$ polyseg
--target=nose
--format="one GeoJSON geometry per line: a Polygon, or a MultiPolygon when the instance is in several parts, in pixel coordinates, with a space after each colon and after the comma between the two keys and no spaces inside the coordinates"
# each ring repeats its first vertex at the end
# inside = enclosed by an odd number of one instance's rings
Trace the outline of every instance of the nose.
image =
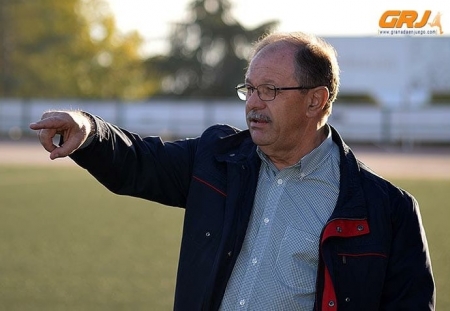
{"type": "Polygon", "coordinates": [[[253,91],[249,97],[247,97],[246,104],[247,110],[259,109],[263,109],[265,107],[266,103],[260,99],[258,95],[256,89],[254,92],[253,91]]]}

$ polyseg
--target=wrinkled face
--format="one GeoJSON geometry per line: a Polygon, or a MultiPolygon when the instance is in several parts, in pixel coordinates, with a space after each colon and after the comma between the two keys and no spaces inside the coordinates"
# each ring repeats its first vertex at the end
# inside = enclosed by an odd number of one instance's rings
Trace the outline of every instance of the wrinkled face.
{"type": "MultiPolygon", "coordinates": [[[[247,97],[246,106],[247,124],[254,142],[266,153],[285,151],[290,151],[301,142],[307,122],[306,111],[305,94],[298,90],[279,90],[274,100],[270,101],[264,101],[260,99],[256,90],[247,97]]],[[[246,83],[254,87],[264,84],[271,84],[277,87],[295,87],[299,86],[299,82],[295,79],[294,72],[294,53],[292,48],[279,46],[278,47],[268,46],[259,52],[252,60],[249,66],[246,76],[246,83]]]]}

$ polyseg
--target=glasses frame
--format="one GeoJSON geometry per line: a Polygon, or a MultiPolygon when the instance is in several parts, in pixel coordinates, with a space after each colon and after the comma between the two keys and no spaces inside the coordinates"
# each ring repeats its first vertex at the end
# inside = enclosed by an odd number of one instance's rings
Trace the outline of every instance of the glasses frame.
{"type": "Polygon", "coordinates": [[[248,98],[248,94],[250,93],[250,96],[256,89],[258,97],[263,101],[273,101],[276,97],[278,95],[278,91],[285,90],[309,90],[315,88],[316,88],[316,86],[312,87],[298,86],[294,87],[276,87],[275,85],[271,84],[261,84],[255,87],[245,83],[239,83],[235,88],[237,92],[239,99],[246,101],[248,98]],[[274,93],[274,97],[271,99],[265,99],[261,98],[259,88],[262,86],[269,86],[273,87],[274,93]],[[247,92],[243,91],[243,89],[247,89],[247,92]],[[249,92],[249,90],[253,91],[249,92]]]}

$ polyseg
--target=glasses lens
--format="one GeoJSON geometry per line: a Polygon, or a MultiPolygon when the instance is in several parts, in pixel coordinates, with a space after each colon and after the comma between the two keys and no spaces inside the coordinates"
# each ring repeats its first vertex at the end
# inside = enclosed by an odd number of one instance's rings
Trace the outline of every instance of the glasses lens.
{"type": "Polygon", "coordinates": [[[272,100],[275,98],[276,94],[276,90],[274,85],[267,84],[263,84],[258,86],[258,94],[261,100],[268,101],[272,100]]]}
{"type": "Polygon", "coordinates": [[[242,100],[246,100],[247,98],[248,88],[244,85],[246,84],[239,84],[236,88],[238,97],[242,100]]]}

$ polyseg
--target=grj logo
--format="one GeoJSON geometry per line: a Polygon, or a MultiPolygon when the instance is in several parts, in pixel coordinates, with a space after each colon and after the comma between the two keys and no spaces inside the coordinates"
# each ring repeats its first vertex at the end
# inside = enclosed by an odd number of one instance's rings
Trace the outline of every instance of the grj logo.
{"type": "Polygon", "coordinates": [[[379,34],[444,34],[441,23],[441,18],[442,14],[438,12],[431,22],[429,22],[432,11],[426,10],[421,16],[416,10],[386,10],[379,19],[379,28],[380,26],[379,34]],[[433,28],[437,26],[438,31],[433,28]],[[403,28],[403,32],[399,30],[403,28]],[[391,31],[386,30],[391,28],[391,31]]]}

